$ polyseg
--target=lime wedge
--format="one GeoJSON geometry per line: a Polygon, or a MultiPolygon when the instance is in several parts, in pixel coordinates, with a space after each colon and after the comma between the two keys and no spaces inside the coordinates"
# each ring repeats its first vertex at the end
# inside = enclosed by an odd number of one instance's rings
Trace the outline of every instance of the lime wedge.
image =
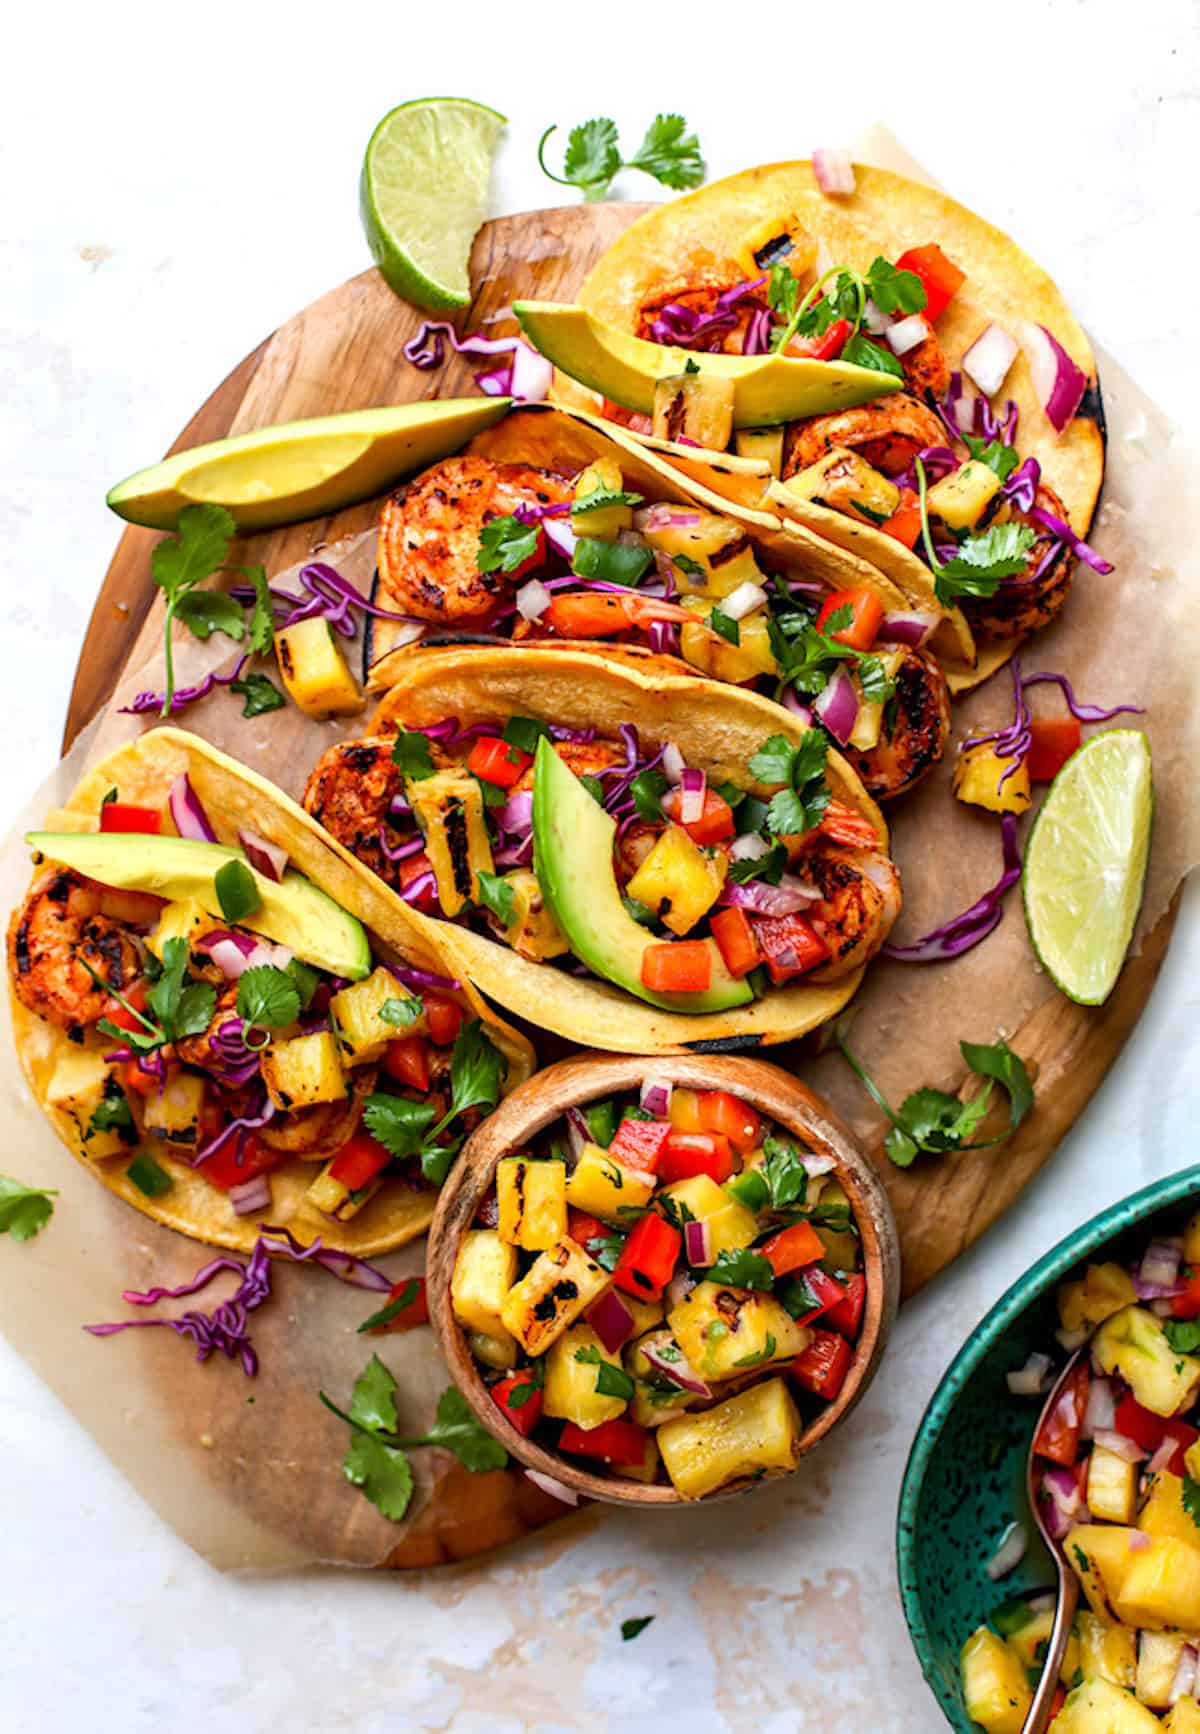
{"type": "Polygon", "coordinates": [[[428,311],[464,308],[470,300],[468,264],[472,239],[486,216],[491,166],[496,144],[507,119],[488,107],[458,97],[415,100],[393,109],[378,123],[367,147],[360,183],[360,207],[368,244],[388,284],[400,295],[428,311]]]}
{"type": "Polygon", "coordinates": [[[1138,730],[1114,729],[1095,734],[1063,766],[1050,788],[1035,821],[1025,849],[1022,888],[1028,928],[1037,955],[1061,991],[1079,1004],[1100,1005],[1112,991],[1126,954],[1141,903],[1152,827],[1154,802],[1150,749],[1146,736],[1138,730]]]}

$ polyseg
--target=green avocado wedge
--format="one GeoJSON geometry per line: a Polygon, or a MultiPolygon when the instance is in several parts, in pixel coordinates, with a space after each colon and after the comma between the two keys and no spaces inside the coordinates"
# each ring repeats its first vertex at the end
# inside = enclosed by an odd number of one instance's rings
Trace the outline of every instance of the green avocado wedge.
{"type": "Polygon", "coordinates": [[[535,763],[533,812],[534,870],[544,898],[576,956],[593,971],[646,1003],[675,1012],[696,1014],[718,1012],[749,1003],[754,996],[748,984],[730,975],[713,940],[705,941],[712,954],[711,986],[704,994],[656,994],[646,990],[641,981],[642,959],[648,944],[658,943],[631,917],[623,906],[611,864],[616,824],[544,739],[539,740],[535,763]]]}
{"type": "Polygon", "coordinates": [[[258,906],[237,925],[291,949],[297,957],[328,972],[354,980],[365,978],[371,971],[370,945],[362,924],[305,876],[289,869],[277,884],[249,867],[242,852],[235,847],[174,837],[123,834],[31,832],[24,838],[29,847],[51,860],[116,889],[149,893],[174,901],[194,897],[211,916],[224,920],[214,881],[218,870],[232,860],[242,862],[253,877],[260,899],[258,906]]]}
{"type": "Polygon", "coordinates": [[[851,408],[903,389],[903,382],[889,374],[838,361],[825,362],[776,354],[752,356],[694,353],[645,341],[598,321],[583,307],[546,302],[516,301],[512,308],[527,338],[542,355],[577,382],[632,411],[652,413],[656,379],[681,373],[689,362],[703,373],[734,379],[734,427],[763,427],[851,408]]]}
{"type": "Polygon", "coordinates": [[[126,521],[161,530],[175,530],[184,507],[209,502],[229,509],[240,531],[258,531],[325,515],[388,490],[403,477],[459,449],[470,438],[502,418],[511,406],[512,399],[477,397],[382,407],[275,425],[182,451],[118,483],[107,495],[107,505],[126,521]]]}

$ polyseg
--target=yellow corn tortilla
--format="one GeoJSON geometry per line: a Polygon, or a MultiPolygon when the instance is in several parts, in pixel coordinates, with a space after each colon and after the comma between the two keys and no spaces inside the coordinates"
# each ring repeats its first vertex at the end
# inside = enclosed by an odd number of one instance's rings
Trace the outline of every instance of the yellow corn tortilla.
{"type": "MultiPolygon", "coordinates": [[[[542,648],[416,648],[391,662],[392,681],[365,732],[372,736],[400,726],[417,728],[454,716],[461,726],[520,715],[573,729],[593,728],[615,740],[621,724],[632,724],[647,751],[674,740],[687,763],[704,769],[711,784],[731,779],[760,793],[766,792],[747,778],[746,763],[767,737],[779,733],[798,743],[806,725],[779,706],[741,688],[564,646],[550,655],[542,648]]],[[[455,925],[438,923],[446,953],[457,957],[455,972],[515,1014],[584,1046],[638,1053],[765,1046],[794,1039],[833,1017],[856,992],[863,970],[828,985],[791,983],[744,1007],[691,1017],[650,1006],[612,985],[524,959],[505,944],[455,925]]],[[[827,775],[835,796],[871,819],[885,849],[888,835],[884,817],[848,764],[831,749],[827,775]]]]}
{"type": "MultiPolygon", "coordinates": [[[[386,892],[378,880],[342,851],[334,849],[319,826],[272,784],[189,733],[160,727],[104,759],[84,777],[65,806],[50,817],[49,824],[59,830],[96,830],[103,796],[114,787],[122,801],[154,807],[165,807],[172,781],[185,771],[221,842],[235,844],[241,826],[288,850],[290,862],[368,928],[376,955],[461,979],[460,1003],[483,1023],[508,1060],[505,1093],[530,1077],[537,1061],[528,1041],[492,1011],[442,947],[440,930],[386,892]]],[[[73,1047],[65,1031],[28,1010],[9,985],[10,1004],[19,1059],[32,1092],[61,1139],[102,1184],[145,1215],[196,1240],[241,1251],[251,1250],[260,1233],[260,1220],[235,1216],[227,1197],[157,1139],[141,1145],[173,1177],[172,1189],[151,1199],[126,1178],[126,1155],[90,1160],[80,1152],[72,1120],[46,1103],[47,1086],[62,1055],[73,1047]]],[[[270,1171],[273,1200],[269,1218],[307,1245],[319,1235],[325,1245],[370,1258],[423,1234],[433,1216],[437,1196],[389,1181],[353,1219],[339,1224],[308,1206],[304,1195],[323,1164],[294,1158],[270,1171]]],[[[93,1031],[87,1043],[115,1045],[93,1031]]]]}

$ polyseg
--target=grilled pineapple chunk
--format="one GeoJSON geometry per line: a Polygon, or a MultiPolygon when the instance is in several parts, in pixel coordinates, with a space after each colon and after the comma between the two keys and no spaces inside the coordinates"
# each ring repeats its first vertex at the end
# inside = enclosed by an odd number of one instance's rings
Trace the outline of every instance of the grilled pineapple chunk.
{"type": "Polygon", "coordinates": [[[501,1322],[531,1357],[542,1354],[610,1284],[611,1278],[570,1236],[565,1236],[543,1252],[523,1278],[510,1290],[501,1309],[501,1322]]]}
{"type": "Polygon", "coordinates": [[[749,280],[758,278],[778,264],[786,264],[792,275],[801,280],[810,274],[815,266],[818,254],[817,242],[803,226],[797,213],[789,212],[783,215],[772,216],[753,226],[741,239],[733,256],[749,280]]]}
{"type": "Polygon", "coordinates": [[[762,578],[749,537],[742,526],[720,514],[696,510],[662,506],[651,516],[642,533],[649,546],[666,554],[672,561],[678,588],[682,594],[704,595],[716,600],[728,596],[744,582],[761,583],[762,578]]]}
{"type": "Polygon", "coordinates": [[[305,1197],[308,1205],[334,1220],[344,1222],[352,1219],[374,1196],[382,1184],[382,1176],[354,1190],[332,1174],[333,1158],[308,1188],[305,1197]]]}
{"type": "Polygon", "coordinates": [[[463,1235],[457,1254],[451,1281],[451,1303],[453,1314],[466,1329],[503,1342],[512,1336],[503,1323],[503,1307],[516,1278],[518,1265],[516,1249],[504,1242],[495,1230],[470,1230],[463,1235]]]}
{"type": "MultiPolygon", "coordinates": [[[[882,702],[867,700],[863,695],[860,677],[856,671],[850,676],[858,697],[858,711],[847,744],[857,751],[872,751],[879,742],[886,705],[882,702]]],[[[907,654],[902,650],[879,653],[876,658],[885,676],[890,680],[895,680],[907,654]]]]}
{"type": "Polygon", "coordinates": [[[1133,1557],[1128,1544],[1135,1533],[1131,1528],[1105,1525],[1076,1525],[1069,1532],[1064,1544],[1065,1554],[1079,1578],[1090,1606],[1100,1618],[1110,1622],[1119,1617],[1116,1612],[1117,1597],[1123,1586],[1126,1573],[1133,1557]]]}
{"type": "Polygon", "coordinates": [[[288,694],[303,713],[319,720],[335,716],[356,714],[364,708],[364,698],[349,669],[327,621],[318,616],[282,629],[275,634],[275,649],[281,676],[288,694]]]}
{"type": "Polygon", "coordinates": [[[848,448],[834,447],[819,460],[786,480],[780,487],[798,499],[820,503],[874,525],[891,517],[900,505],[900,493],[895,484],[848,448]]]}
{"type": "Polygon", "coordinates": [[[147,936],[146,943],[149,950],[161,960],[166,942],[174,938],[183,938],[190,947],[205,934],[222,925],[220,921],[211,916],[197,899],[190,897],[169,902],[164,905],[155,926],[147,936]]]}
{"type": "MultiPolygon", "coordinates": [[[[1133,1689],[1136,1673],[1136,1634],[1125,1626],[1114,1624],[1090,1611],[1084,1611],[1077,1614],[1075,1623],[1078,1637],[1078,1667],[1085,1678],[1100,1677],[1121,1688],[1133,1689]]],[[[1063,1673],[1066,1681],[1073,1677],[1072,1671],[1063,1673]]]]}
{"type": "Polygon", "coordinates": [[[1133,1697],[1104,1679],[1091,1677],[1070,1693],[1054,1722],[1054,1734],[1161,1734],[1161,1725],[1157,1718],[1133,1697]]]}
{"type": "Polygon", "coordinates": [[[1136,1295],[1130,1274],[1116,1262],[1087,1266],[1084,1278],[1063,1285],[1058,1294],[1058,1306],[1061,1325],[1065,1331],[1075,1332],[1099,1325],[1124,1307],[1136,1302],[1136,1295]]]}
{"type": "MultiPolygon", "coordinates": [[[[1034,1616],[1007,1637],[1007,1643],[1027,1670],[1035,1673],[1039,1671],[1039,1662],[1052,1631],[1054,1620],[1053,1610],[1047,1610],[1034,1616]]],[[[1069,1686],[1079,1668],[1079,1643],[1073,1634],[1068,1640],[1060,1670],[1060,1680],[1069,1686]]]]}
{"type": "Polygon", "coordinates": [[[710,1176],[701,1174],[664,1188],[664,1195],[672,1199],[681,1212],[689,1212],[694,1219],[706,1224],[714,1258],[723,1251],[740,1249],[749,1245],[758,1233],[758,1222],[752,1211],[723,1190],[710,1176]]]}
{"type": "Polygon", "coordinates": [[[344,1065],[350,1067],[378,1062],[383,1056],[388,1043],[400,1035],[417,1033],[422,1028],[423,1010],[414,1022],[401,1027],[386,1021],[382,1014],[389,1001],[417,1000],[386,967],[380,965],[364,980],[352,984],[332,996],[329,1008],[333,1030],[337,1039],[344,1065]]]}
{"type": "Polygon", "coordinates": [[[284,1111],[341,1100],[347,1095],[347,1083],[339,1054],[337,1040],[331,1031],[320,1031],[273,1043],[262,1056],[261,1074],[271,1100],[284,1111]]]}
{"type": "Polygon", "coordinates": [[[958,531],[974,528],[1003,486],[1001,479],[991,467],[979,460],[972,459],[929,489],[927,500],[929,515],[937,517],[951,529],[958,531]]]}
{"type": "Polygon", "coordinates": [[[986,1626],[981,1626],[966,1641],[961,1656],[961,1672],[965,1709],[970,1720],[979,1724],[990,1734],[1019,1734],[1034,1697],[1028,1678],[1015,1652],[986,1626]]]}
{"type": "Polygon", "coordinates": [[[46,1106],[68,1117],[73,1125],[79,1151],[88,1158],[103,1159],[126,1153],[137,1141],[136,1132],[128,1131],[124,1137],[116,1127],[99,1130],[92,1128],[92,1118],[103,1100],[115,1104],[124,1094],[100,1053],[79,1048],[69,1048],[58,1062],[47,1086],[46,1106]]]}
{"type": "Polygon", "coordinates": [[[1177,1701],[1171,1710],[1162,1726],[1166,1734],[1200,1734],[1200,1705],[1195,1697],[1189,1695],[1177,1701]]]}
{"type": "Polygon", "coordinates": [[[624,486],[620,466],[610,459],[600,459],[585,468],[576,481],[571,516],[571,528],[577,536],[612,541],[616,539],[621,531],[632,528],[633,508],[629,505],[615,505],[585,509],[589,495],[621,493],[624,486]]]}
{"type": "Polygon", "coordinates": [[[206,1085],[204,1077],[196,1073],[172,1071],[163,1085],[149,1093],[143,1104],[142,1117],[144,1130],[149,1136],[162,1139],[175,1146],[194,1146],[198,1144],[200,1116],[205,1101],[206,1085]]]}
{"type": "Polygon", "coordinates": [[[779,426],[750,429],[735,429],[734,444],[737,455],[766,461],[772,476],[779,479],[782,469],[785,427],[779,426]]]}
{"type": "Polygon", "coordinates": [[[778,671],[778,666],[771,644],[766,610],[760,610],[738,621],[738,644],[733,644],[705,626],[714,604],[698,598],[687,598],[682,605],[697,614],[697,622],[682,622],[680,628],[680,647],[684,659],[705,674],[731,684],[741,684],[762,675],[775,675],[778,671]]]}
{"type": "Polygon", "coordinates": [[[461,766],[454,766],[420,779],[406,779],[405,791],[425,841],[425,848],[435,875],[442,912],[449,918],[458,915],[467,903],[478,901],[478,874],[495,870],[487,829],[482,789],[477,780],[461,766]]]}
{"type": "Polygon", "coordinates": [[[516,869],[503,875],[503,882],[513,889],[513,909],[511,923],[503,923],[489,910],[487,917],[489,926],[517,953],[536,962],[564,955],[570,950],[570,945],[546,903],[536,875],[528,869],[516,869]]]}
{"type": "Polygon", "coordinates": [[[1093,1352],[1107,1375],[1118,1373],[1128,1382],[1137,1401],[1155,1414],[1167,1418],[1184,1413],[1190,1407],[1200,1389],[1200,1358],[1174,1351],[1167,1340],[1161,1320],[1145,1308],[1132,1304],[1105,1321],[1094,1338],[1093,1352]]]}
{"type": "Polygon", "coordinates": [[[1177,1670],[1188,1640],[1185,1635],[1143,1631],[1138,1640],[1135,1692],[1139,1702],[1157,1709],[1165,1709],[1168,1705],[1177,1670]]]}
{"type": "Polygon", "coordinates": [[[728,857],[723,851],[710,854],[701,850],[682,826],[671,824],[660,835],[626,887],[627,895],[656,912],[670,931],[681,936],[689,932],[716,902],[722,891],[728,871],[728,857]]]}
{"type": "Polygon", "coordinates": [[[1088,1467],[1086,1503],[1093,1517],[1122,1525],[1131,1524],[1135,1515],[1137,1491],[1137,1470],[1134,1463],[1098,1443],[1093,1448],[1088,1467]]]}
{"type": "Polygon", "coordinates": [[[685,439],[710,450],[724,451],[729,445],[733,430],[735,387],[733,379],[696,371],[661,377],[655,381],[652,430],[656,437],[675,442],[685,439]]]}
{"type": "Polygon", "coordinates": [[[727,1287],[706,1280],[690,1291],[668,1314],[667,1323],[675,1339],[694,1368],[705,1380],[716,1381],[736,1377],[746,1369],[793,1359],[808,1347],[813,1332],[797,1324],[778,1300],[768,1293],[727,1287]]]}
{"type": "Polygon", "coordinates": [[[584,1430],[590,1430],[625,1413],[625,1397],[603,1394],[597,1388],[600,1368],[592,1358],[593,1351],[609,1366],[620,1369],[620,1357],[606,1350],[590,1325],[580,1321],[564,1332],[549,1348],[545,1361],[543,1411],[546,1416],[572,1422],[584,1430]],[[576,1358],[581,1349],[588,1357],[581,1361],[576,1358]]]}
{"type": "Polygon", "coordinates": [[[795,1468],[802,1429],[801,1418],[782,1378],[773,1378],[760,1383],[698,1415],[679,1417],[658,1428],[657,1438],[664,1465],[677,1492],[686,1498],[700,1498],[739,1478],[774,1471],[789,1472],[795,1468]]]}
{"type": "Polygon", "coordinates": [[[1003,758],[997,755],[990,744],[984,743],[961,752],[955,765],[952,786],[955,797],[963,803],[977,805],[990,812],[1019,814],[1027,809],[1031,802],[1030,780],[1026,761],[1003,758]]]}
{"type": "Polygon", "coordinates": [[[496,1337],[476,1331],[468,1331],[467,1337],[470,1350],[474,1357],[485,1364],[499,1371],[510,1371],[517,1365],[518,1353],[516,1341],[506,1333],[502,1337],[496,1337]]]}
{"type": "Polygon", "coordinates": [[[622,1209],[636,1209],[648,1203],[654,1189],[654,1179],[627,1167],[600,1146],[590,1142],[585,1144],[576,1166],[567,1181],[567,1198],[570,1205],[607,1222],[620,1222],[622,1209]]]}
{"type": "Polygon", "coordinates": [[[498,1233],[506,1243],[526,1250],[543,1251],[565,1235],[567,1216],[565,1163],[558,1161],[532,1161],[517,1156],[500,1160],[496,1170],[496,1184],[499,1210],[498,1233]]]}
{"type": "Polygon", "coordinates": [[[1150,1547],[1132,1555],[1115,1603],[1118,1614],[1127,1623],[1153,1631],[1176,1628],[1195,1632],[1200,1625],[1200,1546],[1192,1546],[1173,1537],[1154,1539],[1150,1547]]]}

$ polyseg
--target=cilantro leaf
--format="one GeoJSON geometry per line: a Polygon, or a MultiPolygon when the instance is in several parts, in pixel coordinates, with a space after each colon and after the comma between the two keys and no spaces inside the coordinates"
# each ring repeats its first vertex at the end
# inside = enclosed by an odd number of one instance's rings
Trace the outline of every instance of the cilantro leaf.
{"type": "Polygon", "coordinates": [[[481,870],[477,873],[478,895],[478,904],[495,915],[504,927],[509,927],[513,924],[515,909],[515,893],[513,885],[505,877],[481,870]]]}
{"type": "Polygon", "coordinates": [[[999,1082],[1007,1092],[1010,1102],[1011,1129],[1015,1129],[1031,1111],[1034,1104],[1033,1087],[1026,1068],[1021,1059],[1002,1040],[992,1044],[960,1043],[960,1050],[965,1061],[972,1071],[999,1082]]]}
{"type": "Polygon", "coordinates": [[[938,600],[950,606],[960,596],[992,597],[1003,579],[1024,573],[1028,554],[1036,539],[1035,531],[1029,525],[1007,522],[993,526],[988,531],[967,538],[959,545],[957,554],[940,566],[936,573],[935,590],[938,600]]]}
{"type": "Polygon", "coordinates": [[[501,1082],[507,1070],[507,1062],[498,1047],[491,1040],[479,1019],[460,1025],[451,1054],[451,1086],[450,1109],[442,1124],[472,1108],[492,1109],[498,1100],[501,1082]]]}
{"type": "Polygon", "coordinates": [[[574,498],[571,507],[571,515],[579,513],[619,506],[636,506],[643,502],[643,496],[633,492],[598,487],[584,496],[574,498]]]}
{"type": "Polygon", "coordinates": [[[744,883],[751,880],[761,880],[770,884],[777,884],[787,864],[787,854],[783,843],[775,842],[764,855],[730,862],[728,872],[729,881],[735,884],[744,883]]]}
{"type": "Polygon", "coordinates": [[[893,1109],[850,1050],[841,1027],[834,1034],[843,1057],[891,1122],[891,1129],[885,1139],[885,1151],[895,1165],[908,1168],[920,1152],[937,1155],[959,1150],[984,1148],[1010,1137],[1030,1111],[1034,1101],[1032,1085],[1023,1062],[1002,1039],[993,1044],[959,1043],[965,1064],[989,1080],[982,1091],[965,1102],[949,1092],[930,1087],[918,1089],[905,1098],[898,1111],[893,1109]],[[996,1138],[973,1142],[972,1136],[989,1109],[994,1082],[999,1082],[1009,1098],[1009,1126],[996,1138]]]}
{"type": "Polygon", "coordinates": [[[768,806],[767,829],[774,834],[782,836],[806,832],[816,827],[830,799],[830,791],[824,774],[828,751],[828,739],[820,729],[808,729],[797,746],[782,735],[771,736],[750,759],[748,768],[754,777],[764,783],[784,783],[784,787],[772,796],[768,806]]]}
{"type": "Polygon", "coordinates": [[[422,733],[401,728],[397,736],[392,752],[392,759],[405,779],[419,780],[435,774],[430,743],[427,737],[422,733]]]}
{"type": "Polygon", "coordinates": [[[274,646],[274,609],[265,567],[259,563],[244,569],[244,574],[254,588],[255,598],[251,613],[248,635],[248,648],[252,654],[260,655],[268,653],[274,646]]]}
{"type": "Polygon", "coordinates": [[[284,707],[285,699],[283,695],[267,675],[257,672],[251,672],[230,682],[231,691],[244,697],[245,702],[241,713],[244,718],[252,718],[284,707]]]}
{"type": "Polygon", "coordinates": [[[187,943],[180,937],[166,940],[163,948],[161,976],[147,994],[147,1004],[161,1025],[164,1040],[171,1042],[203,1033],[211,1023],[216,1004],[216,988],[208,983],[187,981],[186,976],[189,957],[187,943]]]}
{"type": "Polygon", "coordinates": [[[239,642],[245,636],[245,626],[242,606],[226,592],[195,589],[181,594],[175,607],[175,618],[185,624],[195,637],[206,642],[215,630],[239,642]]]}
{"type": "Polygon", "coordinates": [[[778,262],[771,266],[767,291],[769,308],[777,325],[782,328],[790,322],[795,314],[799,296],[799,281],[786,263],[778,262]]]}
{"type": "Polygon", "coordinates": [[[300,1012],[300,993],[296,983],[287,972],[272,965],[260,965],[245,970],[238,980],[236,1007],[238,1015],[248,1024],[263,1029],[283,1028],[295,1022],[300,1012]]]}
{"type": "Polygon", "coordinates": [[[1183,1479],[1182,1500],[1183,1508],[1196,1526],[1200,1530],[1200,1481],[1185,1472],[1183,1479]]]}
{"type": "Polygon", "coordinates": [[[619,1397],[627,1401],[633,1398],[635,1389],[634,1380],[617,1365],[607,1360],[595,1344],[580,1346],[573,1355],[576,1362],[595,1365],[597,1369],[595,1389],[598,1394],[619,1397]]]}
{"type": "Polygon", "coordinates": [[[511,574],[536,554],[541,530],[537,523],[523,524],[512,514],[492,519],[482,526],[476,557],[477,568],[482,574],[498,570],[511,574]]]}
{"type": "Polygon", "coordinates": [[[641,169],[666,186],[675,190],[694,188],[703,181],[706,172],[697,135],[687,132],[687,122],[679,114],[658,114],[650,125],[634,156],[629,158],[625,166],[641,169]]]}
{"type": "Polygon", "coordinates": [[[401,1160],[421,1153],[426,1135],[435,1117],[436,1109],[432,1103],[412,1100],[387,1093],[376,1093],[367,1097],[364,1106],[363,1120],[368,1130],[389,1152],[396,1159],[401,1160]]]}
{"type": "Polygon", "coordinates": [[[775,1280],[774,1270],[766,1257],[750,1248],[723,1249],[705,1275],[705,1280],[724,1285],[749,1289],[771,1290],[775,1280]]]}
{"type": "Polygon", "coordinates": [[[385,1000],[379,1010],[380,1019],[390,1026],[399,1030],[406,1029],[419,1020],[425,1007],[422,999],[416,995],[408,995],[403,998],[396,997],[385,1000]]]}
{"type": "Polygon", "coordinates": [[[294,957],[287,966],[286,973],[292,978],[300,997],[301,1010],[307,1009],[311,1002],[320,983],[318,970],[294,957]]]}
{"type": "Polygon", "coordinates": [[[262,899],[258,884],[248,865],[236,857],[223,864],[214,875],[214,888],[222,914],[229,923],[240,922],[257,908],[262,899]]]}
{"type": "Polygon", "coordinates": [[[399,1522],[406,1514],[413,1493],[413,1476],[407,1457],[403,1451],[365,1433],[356,1432],[343,1459],[343,1473],[346,1480],[360,1489],[384,1517],[399,1522]]]}
{"type": "Polygon", "coordinates": [[[544,152],[547,141],[557,129],[556,124],[547,128],[539,142],[538,161],[544,173],[558,184],[580,187],[589,201],[603,197],[621,165],[617,126],[610,118],[600,117],[579,124],[571,129],[564,158],[563,175],[559,177],[546,167],[544,152]]]}
{"type": "Polygon", "coordinates": [[[523,1407],[544,1384],[544,1359],[539,1359],[526,1369],[520,1369],[528,1374],[527,1380],[510,1388],[505,1399],[505,1407],[511,1410],[523,1407]]]}
{"type": "Polygon", "coordinates": [[[791,1140],[767,1136],[763,1144],[764,1157],[762,1173],[769,1189],[771,1202],[776,1209],[792,1205],[803,1205],[807,1194],[808,1175],[799,1151],[791,1140]]]}
{"type": "Polygon", "coordinates": [[[151,572],[154,583],[163,591],[166,599],[164,630],[165,690],[161,715],[168,715],[172,708],[175,687],[172,634],[173,623],[185,599],[202,580],[212,575],[226,563],[229,543],[237,530],[232,515],[221,506],[206,503],[186,506],[180,514],[178,530],[174,537],[165,538],[156,545],[151,554],[151,572]]]}
{"type": "Polygon", "coordinates": [[[661,771],[648,769],[640,772],[634,777],[629,786],[629,791],[639,816],[649,822],[661,821],[663,817],[662,798],[667,788],[667,779],[661,771]]]}
{"type": "Polygon", "coordinates": [[[596,1263],[606,1270],[614,1271],[626,1244],[626,1237],[614,1234],[597,1237],[588,1242],[585,1249],[596,1263]]]}
{"type": "Polygon", "coordinates": [[[361,1426],[394,1433],[398,1425],[395,1398],[397,1386],[395,1377],[377,1355],[372,1354],[370,1361],[355,1383],[350,1404],[350,1418],[361,1426]]]}
{"type": "Polygon", "coordinates": [[[532,717],[514,715],[509,718],[502,732],[502,738],[507,744],[515,746],[520,750],[531,755],[535,754],[539,738],[551,738],[548,725],[532,717]]]}
{"type": "Polygon", "coordinates": [[[425,1436],[404,1441],[406,1445],[434,1445],[450,1450],[468,1470],[478,1473],[505,1467],[509,1460],[507,1450],[482,1426],[458,1388],[449,1387],[438,1400],[435,1424],[425,1436]]]}
{"type": "Polygon", "coordinates": [[[776,1338],[768,1332],[761,1350],[755,1351],[734,1361],[733,1365],[740,1368],[749,1368],[768,1362],[776,1352],[777,1345],[776,1338]]]}
{"type": "Polygon", "coordinates": [[[864,276],[866,291],[881,311],[889,313],[910,314],[923,311],[927,303],[927,294],[922,280],[915,272],[899,269],[884,257],[878,255],[864,276]]]}
{"type": "Polygon", "coordinates": [[[1167,1341],[1172,1350],[1181,1354],[1191,1354],[1200,1353],[1200,1318],[1188,1321],[1171,1319],[1164,1322],[1164,1330],[1167,1341]]]}
{"type": "Polygon", "coordinates": [[[706,622],[709,628],[734,646],[740,645],[740,626],[737,620],[723,612],[718,606],[714,605],[709,612],[706,622]]]}
{"type": "Polygon", "coordinates": [[[29,1187],[11,1177],[0,1175],[0,1234],[9,1233],[14,1241],[23,1242],[35,1237],[49,1220],[53,1210],[52,1198],[59,1196],[57,1190],[29,1187]]]}
{"type": "Polygon", "coordinates": [[[890,350],[857,333],[849,338],[843,346],[839,359],[849,363],[903,380],[905,376],[901,362],[890,350]]]}
{"type": "Polygon", "coordinates": [[[622,1620],[620,1628],[622,1641],[630,1641],[634,1639],[652,1623],[656,1616],[643,1616],[622,1620]]]}
{"type": "Polygon", "coordinates": [[[981,437],[964,433],[962,437],[972,459],[983,463],[993,470],[1001,481],[1005,481],[1018,466],[1019,456],[1017,449],[996,438],[988,442],[981,437]]]}

